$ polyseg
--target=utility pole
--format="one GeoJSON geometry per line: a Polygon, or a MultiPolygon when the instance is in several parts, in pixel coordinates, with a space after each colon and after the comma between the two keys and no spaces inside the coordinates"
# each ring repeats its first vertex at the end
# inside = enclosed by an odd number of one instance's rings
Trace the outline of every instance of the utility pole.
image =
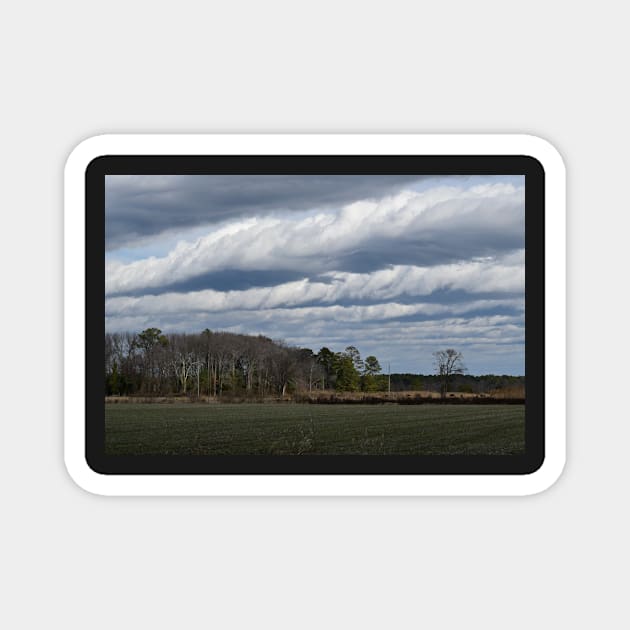
{"type": "Polygon", "coordinates": [[[388,363],[388,395],[392,394],[391,393],[391,367],[389,361],[388,363]]]}

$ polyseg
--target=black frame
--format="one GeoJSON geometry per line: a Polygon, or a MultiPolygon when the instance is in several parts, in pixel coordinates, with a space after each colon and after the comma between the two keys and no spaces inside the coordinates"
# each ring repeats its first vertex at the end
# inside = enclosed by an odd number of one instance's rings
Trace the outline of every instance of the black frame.
{"type": "Polygon", "coordinates": [[[521,155],[331,155],[327,156],[297,155],[108,155],[95,158],[86,168],[85,179],[86,240],[85,244],[86,280],[85,435],[86,461],[91,469],[100,474],[274,474],[445,474],[520,475],[533,473],[541,467],[545,456],[545,339],[544,335],[545,237],[545,175],[543,166],[533,157],[521,155]],[[524,455],[449,455],[417,456],[387,455],[321,455],[310,457],[265,455],[186,456],[164,455],[140,455],[122,456],[105,454],[105,406],[102,382],[102,367],[104,362],[105,306],[105,176],[118,174],[190,175],[195,174],[371,175],[525,175],[525,303],[526,447],[524,455]]]}

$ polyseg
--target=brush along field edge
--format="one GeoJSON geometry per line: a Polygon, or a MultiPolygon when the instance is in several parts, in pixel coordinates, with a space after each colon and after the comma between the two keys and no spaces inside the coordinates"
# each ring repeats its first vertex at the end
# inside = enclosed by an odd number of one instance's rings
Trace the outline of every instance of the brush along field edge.
{"type": "Polygon", "coordinates": [[[565,167],[560,154],[549,142],[531,135],[435,134],[246,134],[180,135],[148,134],[144,135],[103,135],[85,139],[70,153],[65,166],[64,198],[64,457],[67,470],[77,485],[91,493],[113,496],[462,496],[470,495],[489,496],[532,495],[549,488],[561,475],[565,462],[566,422],[566,229],[565,167]],[[537,159],[545,169],[546,288],[545,292],[546,384],[545,460],[537,471],[526,475],[270,475],[105,475],[94,472],[87,464],[85,456],[85,395],[83,389],[70,387],[72,382],[85,382],[85,170],[93,159],[106,155],[213,155],[225,155],[327,155],[525,155],[537,159]]]}

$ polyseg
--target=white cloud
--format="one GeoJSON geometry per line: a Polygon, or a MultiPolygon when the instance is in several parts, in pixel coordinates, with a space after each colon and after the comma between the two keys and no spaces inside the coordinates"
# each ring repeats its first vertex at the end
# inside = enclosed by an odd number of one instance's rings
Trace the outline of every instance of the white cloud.
{"type": "MultiPolygon", "coordinates": [[[[262,334],[275,339],[282,339],[292,345],[311,348],[316,351],[324,345],[338,352],[350,344],[358,347],[363,356],[376,355],[383,366],[391,361],[393,371],[432,372],[432,352],[443,347],[454,347],[463,352],[466,363],[473,373],[489,372],[522,374],[524,370],[524,328],[521,314],[507,315],[468,315],[465,304],[452,309],[462,314],[444,317],[442,313],[425,321],[399,321],[395,319],[365,320],[359,323],[355,319],[359,312],[353,308],[341,311],[336,306],[328,307],[323,315],[308,308],[298,309],[300,317],[291,308],[259,312],[253,311],[222,313],[213,317],[203,313],[180,313],[162,316],[157,322],[155,316],[145,315],[117,317],[107,323],[108,331],[125,330],[138,331],[157,324],[165,331],[199,331],[206,327],[244,334],[262,334]]],[[[387,309],[391,305],[379,305],[387,309]]]]}
{"type": "MultiPolygon", "coordinates": [[[[524,269],[520,261],[523,253],[517,252],[499,260],[487,260],[432,267],[398,266],[365,274],[336,272],[326,275],[326,282],[305,279],[270,287],[255,288],[239,291],[220,292],[211,289],[185,293],[167,293],[159,295],[127,296],[110,297],[106,301],[106,311],[107,315],[160,314],[201,311],[208,312],[272,309],[291,307],[314,303],[332,304],[341,301],[355,301],[368,299],[377,302],[392,301],[402,296],[417,297],[427,296],[439,289],[461,290],[471,294],[480,293],[521,293],[524,288],[524,269]]],[[[432,305],[423,305],[427,309],[432,305]]]]}
{"type": "MultiPolygon", "coordinates": [[[[498,183],[468,188],[440,186],[421,192],[405,191],[378,201],[360,201],[344,206],[339,211],[306,212],[258,217],[229,222],[218,226],[206,235],[191,242],[181,241],[166,256],[146,258],[125,264],[110,257],[106,265],[106,294],[120,293],[157,288],[177,282],[182,282],[210,272],[227,269],[250,270],[289,270],[307,273],[331,271],[331,261],[358,251],[368,251],[377,243],[389,243],[393,251],[405,243],[414,243],[425,238],[436,248],[453,252],[451,257],[457,257],[458,248],[478,239],[485,248],[507,237],[522,238],[524,210],[524,189],[511,184],[498,183]]],[[[466,258],[469,253],[462,250],[460,258],[466,258]]]]}

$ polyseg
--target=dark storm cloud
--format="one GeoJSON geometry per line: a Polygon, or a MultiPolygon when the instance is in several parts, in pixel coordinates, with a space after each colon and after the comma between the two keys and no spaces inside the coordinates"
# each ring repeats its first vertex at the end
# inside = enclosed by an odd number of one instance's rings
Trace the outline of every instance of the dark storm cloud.
{"type": "Polygon", "coordinates": [[[108,251],[139,239],[162,233],[168,230],[185,229],[265,212],[284,210],[301,210],[318,208],[386,195],[400,185],[422,180],[423,176],[393,175],[290,175],[232,175],[152,176],[119,175],[106,177],[106,244],[108,251]]]}

